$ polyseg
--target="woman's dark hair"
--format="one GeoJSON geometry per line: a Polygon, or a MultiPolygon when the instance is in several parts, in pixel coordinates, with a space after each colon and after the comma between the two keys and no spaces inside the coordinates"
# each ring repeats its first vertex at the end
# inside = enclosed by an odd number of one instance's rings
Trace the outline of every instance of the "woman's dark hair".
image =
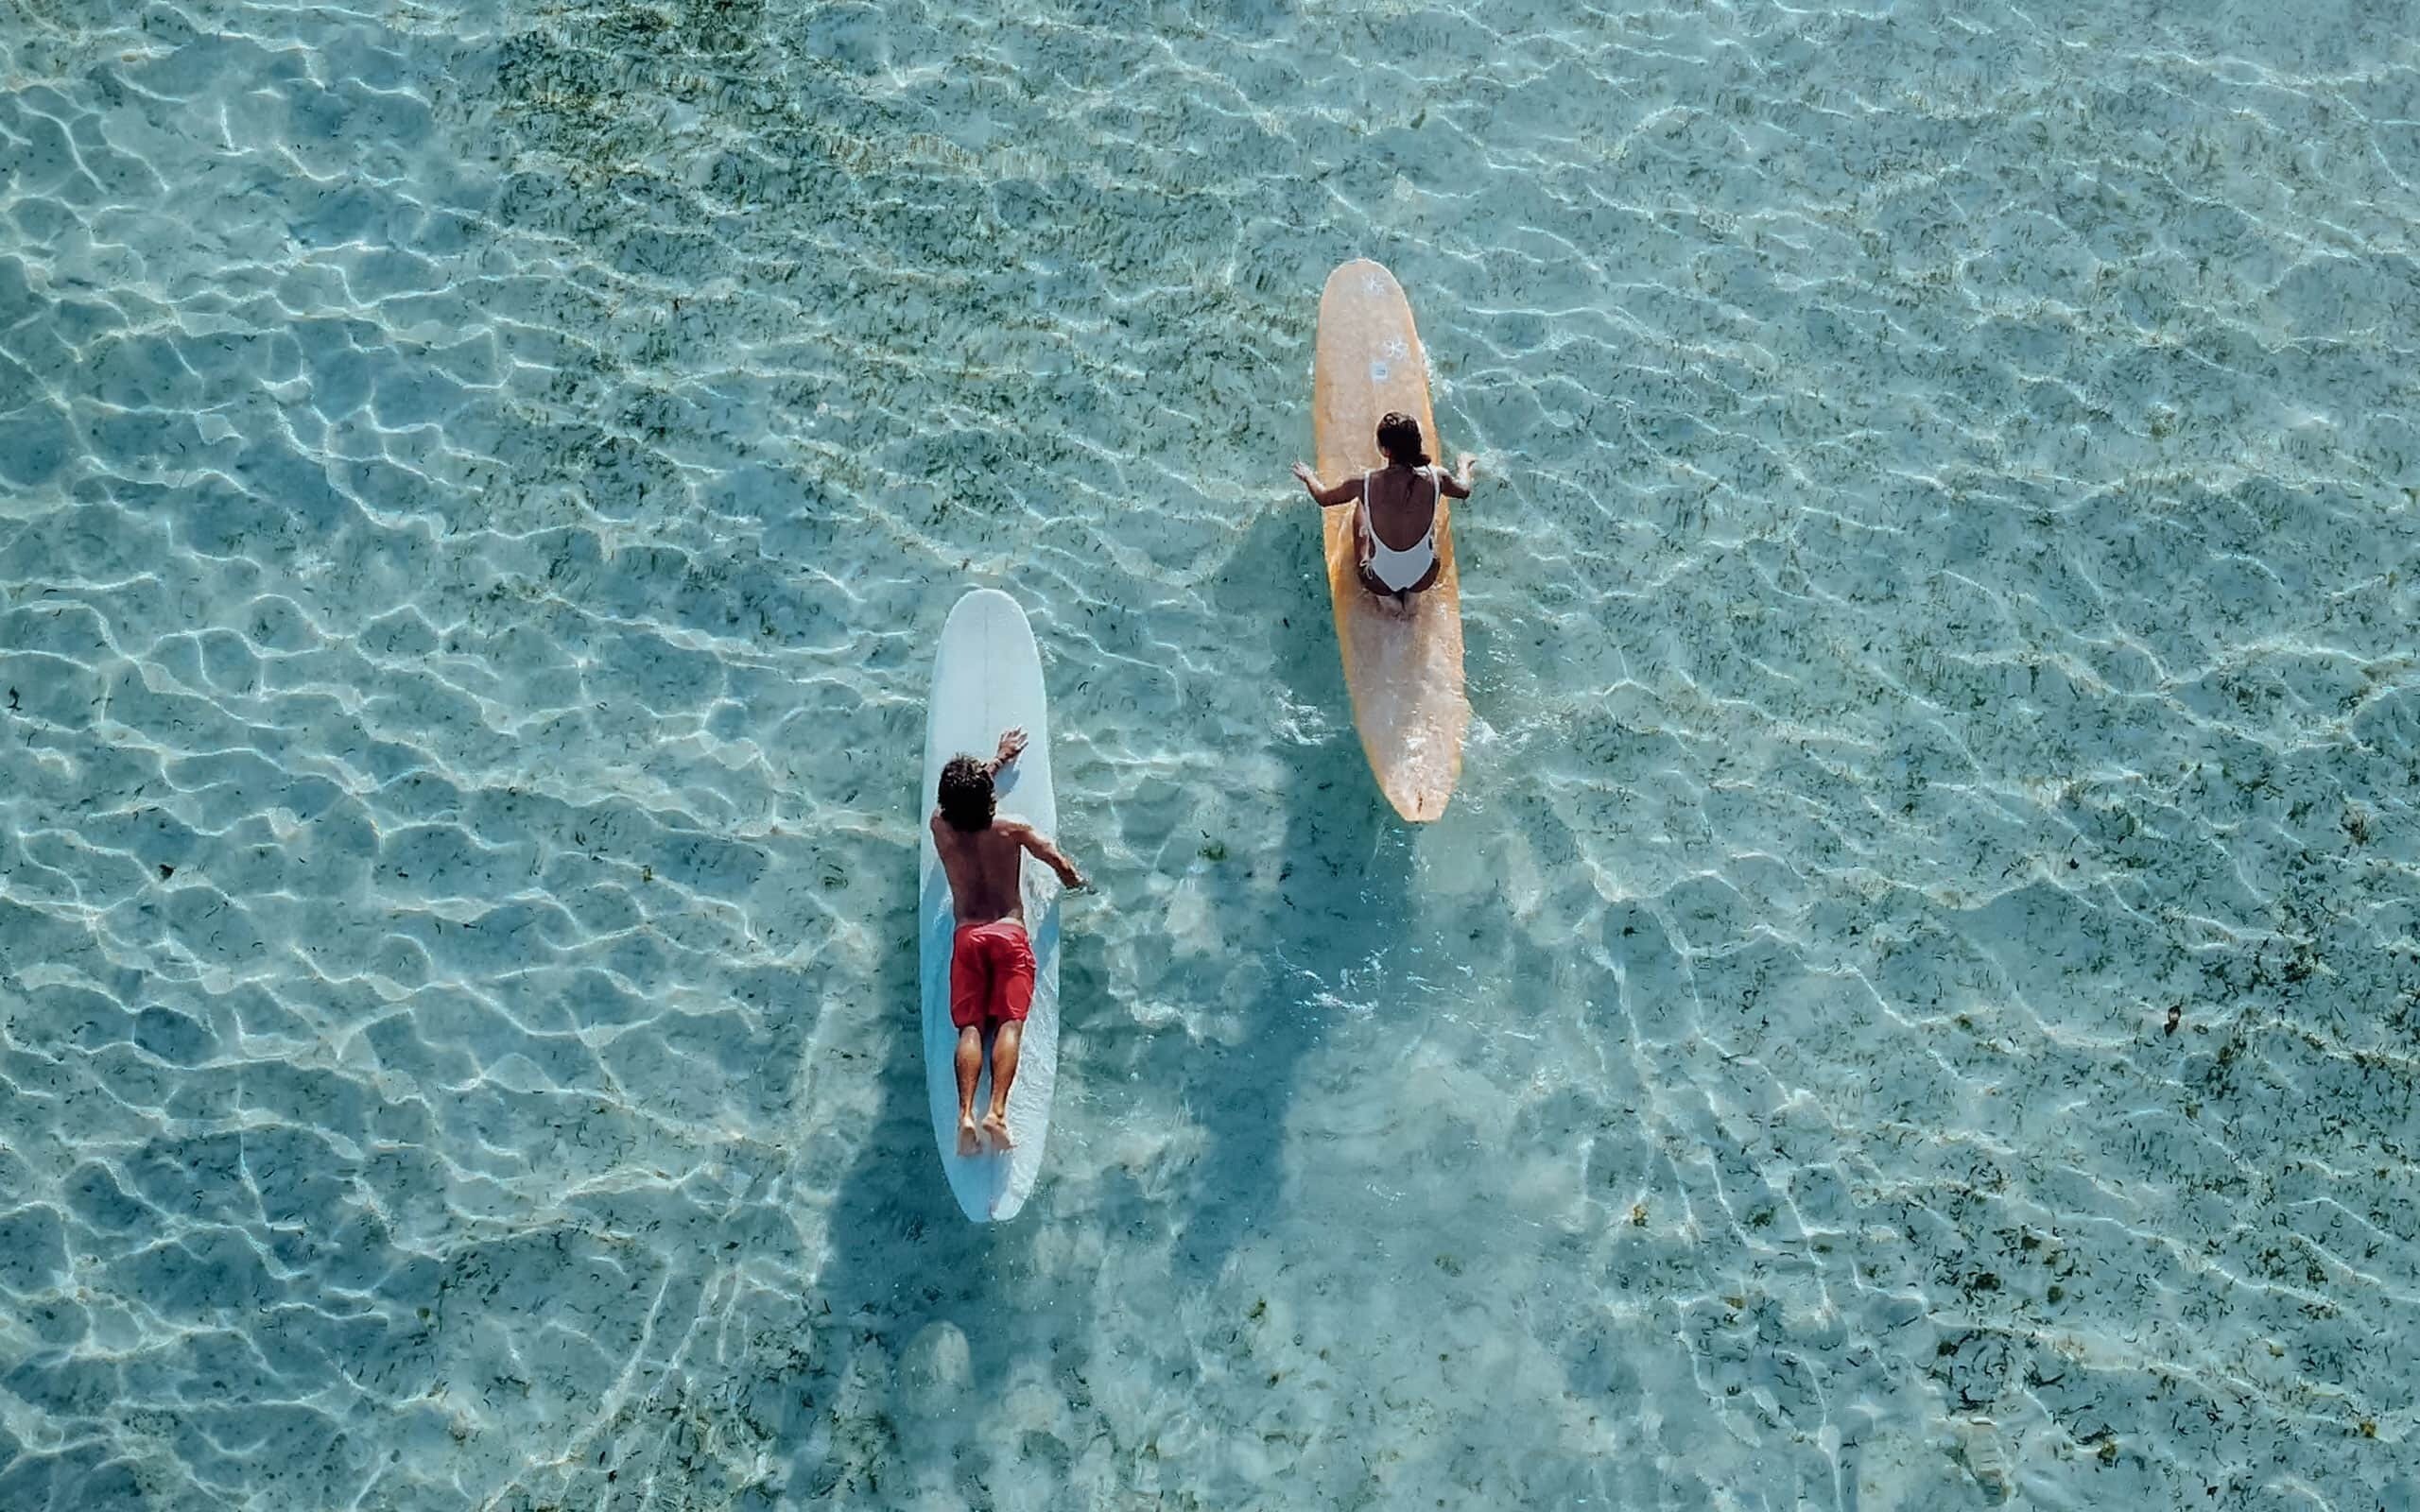
{"type": "Polygon", "coordinates": [[[1430,466],[1430,458],[1424,449],[1420,426],[1414,419],[1401,412],[1388,412],[1378,422],[1376,437],[1378,446],[1391,461],[1416,467],[1430,466]]]}
{"type": "Polygon", "coordinates": [[[937,797],[943,818],[954,828],[962,832],[975,832],[988,828],[993,820],[995,801],[992,771],[988,765],[968,754],[953,757],[942,771],[937,797]]]}

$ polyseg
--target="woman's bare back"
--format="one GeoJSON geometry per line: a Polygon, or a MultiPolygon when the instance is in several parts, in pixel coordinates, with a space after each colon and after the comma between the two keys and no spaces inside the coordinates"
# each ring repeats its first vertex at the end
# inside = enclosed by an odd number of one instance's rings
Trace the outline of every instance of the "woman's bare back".
{"type": "Polygon", "coordinates": [[[1417,545],[1432,526],[1439,500],[1436,484],[1421,471],[1392,465],[1370,475],[1365,486],[1365,508],[1372,532],[1381,543],[1394,550],[1408,550],[1417,545]]]}

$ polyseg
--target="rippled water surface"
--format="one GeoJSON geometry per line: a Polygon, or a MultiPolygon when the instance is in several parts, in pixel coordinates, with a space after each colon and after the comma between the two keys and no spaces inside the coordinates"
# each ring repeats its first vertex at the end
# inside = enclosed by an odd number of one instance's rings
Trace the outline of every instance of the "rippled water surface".
{"type": "Polygon", "coordinates": [[[2408,1507],[2419,1493],[2420,1215],[2420,50],[2401,4],[1349,7],[1310,1],[281,5],[0,0],[0,1507],[29,1508],[2408,1507]],[[916,822],[930,639],[970,585],[1017,593],[1044,644],[1064,840],[1101,889],[1067,903],[1061,1090],[1043,1185],[1013,1225],[966,1225],[934,1160],[916,1036],[916,822]],[[1383,810],[1351,730],[1309,507],[1295,489],[1320,281],[1357,254],[1401,276],[1431,352],[1443,445],[1485,458],[1459,522],[1475,724],[1454,807],[1416,832],[1383,810]]]}

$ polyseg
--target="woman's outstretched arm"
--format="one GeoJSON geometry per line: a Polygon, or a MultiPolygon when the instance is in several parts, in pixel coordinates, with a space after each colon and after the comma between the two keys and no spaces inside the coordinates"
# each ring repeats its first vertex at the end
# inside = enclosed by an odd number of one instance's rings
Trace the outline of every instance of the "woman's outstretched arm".
{"type": "Polygon", "coordinates": [[[1297,461],[1293,466],[1293,474],[1303,483],[1312,499],[1322,507],[1331,507],[1347,503],[1358,498],[1362,493],[1363,478],[1357,474],[1329,486],[1322,486],[1313,472],[1303,462],[1297,461]]]}
{"type": "Polygon", "coordinates": [[[1472,484],[1478,460],[1474,454],[1462,453],[1457,460],[1458,476],[1441,472],[1441,487],[1447,497],[1465,498],[1471,497],[1472,484]]]}

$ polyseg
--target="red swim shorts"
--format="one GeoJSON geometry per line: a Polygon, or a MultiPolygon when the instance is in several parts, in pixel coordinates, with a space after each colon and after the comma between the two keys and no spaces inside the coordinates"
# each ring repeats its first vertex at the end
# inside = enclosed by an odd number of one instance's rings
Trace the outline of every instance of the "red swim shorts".
{"type": "Polygon", "coordinates": [[[951,971],[951,1021],[957,1028],[977,1027],[989,1022],[1024,1022],[1028,1014],[1037,970],[1026,929],[1015,920],[1000,920],[986,924],[959,926],[954,935],[951,971]]]}

